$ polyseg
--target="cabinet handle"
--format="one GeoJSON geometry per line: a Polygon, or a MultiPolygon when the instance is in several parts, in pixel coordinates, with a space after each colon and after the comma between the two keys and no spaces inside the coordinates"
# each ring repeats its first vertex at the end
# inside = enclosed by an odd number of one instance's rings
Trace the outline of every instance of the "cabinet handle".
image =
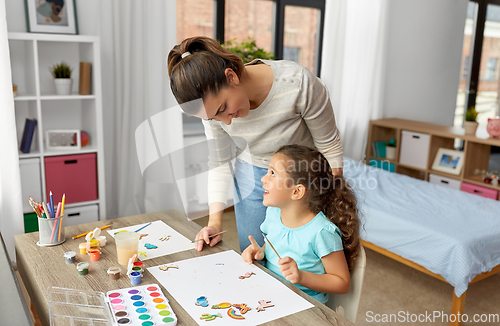
{"type": "Polygon", "coordinates": [[[69,216],[67,217],[78,216],[80,215],[80,213],[72,213],[67,215],[69,216]]]}
{"type": "Polygon", "coordinates": [[[482,193],[482,191],[476,190],[474,190],[474,193],[482,193]]]}
{"type": "Polygon", "coordinates": [[[73,164],[77,163],[77,160],[65,160],[64,163],[67,164],[73,164]]]}
{"type": "Polygon", "coordinates": [[[441,183],[449,184],[449,182],[444,180],[441,180],[441,183]]]}
{"type": "Polygon", "coordinates": [[[415,135],[411,136],[416,139],[419,139],[421,137],[416,135],[415,135]]]}

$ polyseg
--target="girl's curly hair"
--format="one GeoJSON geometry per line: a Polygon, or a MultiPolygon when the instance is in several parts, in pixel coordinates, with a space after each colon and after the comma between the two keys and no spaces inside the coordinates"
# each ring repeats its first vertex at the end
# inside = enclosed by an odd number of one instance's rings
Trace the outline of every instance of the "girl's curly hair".
{"type": "Polygon", "coordinates": [[[287,166],[287,172],[294,184],[302,184],[306,189],[306,197],[309,201],[309,208],[313,213],[318,214],[321,210],[328,219],[334,223],[340,230],[342,234],[342,239],[345,257],[349,268],[349,272],[353,272],[354,262],[359,252],[360,242],[359,234],[360,226],[359,211],[357,205],[357,200],[352,189],[343,177],[333,175],[332,170],[329,163],[323,155],[318,151],[305,146],[295,145],[286,145],[279,148],[276,152],[284,155],[293,161],[293,166],[287,166]],[[308,179],[308,183],[303,181],[308,179]]]}

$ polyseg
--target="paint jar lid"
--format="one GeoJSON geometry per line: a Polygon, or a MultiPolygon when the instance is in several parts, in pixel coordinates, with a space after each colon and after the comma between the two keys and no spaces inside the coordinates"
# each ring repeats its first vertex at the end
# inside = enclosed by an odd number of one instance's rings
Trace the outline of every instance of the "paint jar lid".
{"type": "Polygon", "coordinates": [[[89,267],[89,263],[85,262],[82,262],[77,264],[77,269],[80,270],[88,269],[89,267]]]}
{"type": "Polygon", "coordinates": [[[101,233],[101,229],[99,228],[95,228],[94,230],[90,232],[86,235],[85,239],[88,241],[93,238],[97,238],[100,234],[101,233]]]}
{"type": "Polygon", "coordinates": [[[109,268],[107,272],[109,274],[119,274],[120,272],[120,268],[115,266],[113,266],[109,268]]]}
{"type": "Polygon", "coordinates": [[[84,243],[80,243],[79,246],[80,249],[86,248],[87,244],[86,242],[82,242],[84,243]]]}
{"type": "Polygon", "coordinates": [[[72,251],[67,251],[69,252],[65,252],[64,255],[65,258],[72,258],[76,256],[76,252],[72,251]]]}

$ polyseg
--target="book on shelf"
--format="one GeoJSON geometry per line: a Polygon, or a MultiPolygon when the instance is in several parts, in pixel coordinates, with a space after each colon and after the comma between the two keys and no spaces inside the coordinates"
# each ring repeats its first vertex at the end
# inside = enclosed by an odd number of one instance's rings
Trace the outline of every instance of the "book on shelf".
{"type": "Polygon", "coordinates": [[[384,158],[386,157],[386,146],[387,142],[385,141],[376,141],[372,143],[372,146],[374,154],[375,157],[384,158]]]}
{"type": "Polygon", "coordinates": [[[24,127],[23,134],[20,147],[21,152],[25,153],[29,153],[31,147],[32,141],[34,134],[35,128],[37,124],[37,120],[35,119],[28,119],[28,117],[25,121],[25,125],[24,127]]]}
{"type": "Polygon", "coordinates": [[[91,89],[91,63],[89,62],[80,62],[79,89],[79,94],[82,95],[90,95],[91,89]]]}

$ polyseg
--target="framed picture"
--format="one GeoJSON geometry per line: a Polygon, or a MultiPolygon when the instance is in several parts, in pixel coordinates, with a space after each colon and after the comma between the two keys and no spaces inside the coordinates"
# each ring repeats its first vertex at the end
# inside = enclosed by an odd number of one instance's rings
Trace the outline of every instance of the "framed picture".
{"type": "Polygon", "coordinates": [[[80,130],[46,130],[46,146],[47,150],[53,150],[60,149],[67,150],[65,149],[72,150],[81,150],[81,135],[80,130]]]}
{"type": "Polygon", "coordinates": [[[439,148],[434,160],[432,167],[433,170],[444,172],[456,175],[460,174],[464,162],[464,154],[463,152],[450,149],[443,148],[439,148]]]}
{"type": "Polygon", "coordinates": [[[54,33],[67,34],[78,34],[77,19],[75,0],[25,0],[27,28],[28,32],[54,33]]]}

